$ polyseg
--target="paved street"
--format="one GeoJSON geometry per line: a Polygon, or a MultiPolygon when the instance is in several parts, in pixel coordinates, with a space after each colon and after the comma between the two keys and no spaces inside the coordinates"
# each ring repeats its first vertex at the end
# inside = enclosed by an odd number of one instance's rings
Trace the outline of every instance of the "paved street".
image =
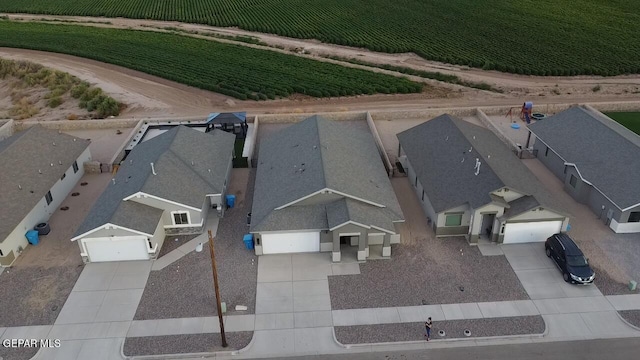
{"type": "Polygon", "coordinates": [[[373,353],[366,353],[292,357],[286,358],[292,360],[432,360],[488,359],[495,360],[510,360],[514,359],[523,360],[597,360],[605,359],[610,360],[627,360],[637,358],[640,350],[640,338],[630,339],[612,339],[564,342],[524,344],[497,345],[473,347],[439,348],[432,348],[427,351],[403,350],[373,353]]]}

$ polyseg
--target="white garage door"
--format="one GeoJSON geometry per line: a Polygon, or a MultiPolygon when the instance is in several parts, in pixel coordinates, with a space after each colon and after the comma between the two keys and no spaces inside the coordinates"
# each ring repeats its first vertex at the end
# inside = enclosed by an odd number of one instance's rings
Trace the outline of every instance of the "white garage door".
{"type": "Polygon", "coordinates": [[[129,237],[97,238],[84,241],[90,262],[124,261],[127,260],[145,260],[149,259],[146,242],[146,237],[138,236],[133,236],[129,237]]]}
{"type": "Polygon", "coordinates": [[[507,223],[505,227],[504,234],[503,243],[516,243],[539,242],[545,241],[545,240],[552,235],[560,232],[562,225],[562,221],[544,221],[540,222],[512,223],[507,223]]]}
{"type": "Polygon", "coordinates": [[[319,252],[320,240],[320,236],[319,232],[301,232],[297,233],[288,233],[266,234],[262,234],[262,240],[263,254],[297,253],[304,252],[319,252]]]}

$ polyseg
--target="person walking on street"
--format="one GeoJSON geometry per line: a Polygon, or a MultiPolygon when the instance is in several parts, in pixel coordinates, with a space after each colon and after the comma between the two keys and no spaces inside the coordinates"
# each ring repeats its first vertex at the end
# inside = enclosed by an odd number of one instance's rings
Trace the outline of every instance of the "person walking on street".
{"type": "Polygon", "coordinates": [[[425,323],[425,335],[426,341],[429,341],[430,339],[430,335],[432,327],[432,319],[430,316],[425,323]]]}

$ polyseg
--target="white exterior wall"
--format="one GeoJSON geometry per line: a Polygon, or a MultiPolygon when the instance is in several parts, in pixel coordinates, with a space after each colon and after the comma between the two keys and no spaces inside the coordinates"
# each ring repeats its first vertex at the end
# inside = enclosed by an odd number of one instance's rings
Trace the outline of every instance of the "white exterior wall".
{"type": "Polygon", "coordinates": [[[154,233],[153,237],[151,239],[152,246],[154,249],[157,243],[156,253],[152,255],[156,256],[158,255],[162,246],[164,242],[165,238],[164,224],[163,221],[159,221],[154,233]]]}
{"type": "Polygon", "coordinates": [[[9,235],[0,246],[5,256],[13,250],[14,254],[18,256],[20,247],[23,249],[29,244],[25,236],[27,231],[32,229],[39,223],[47,221],[50,217],[58,208],[84,174],[84,170],[83,163],[91,160],[91,155],[88,147],[77,159],[79,171],[74,174],[72,165],[67,169],[65,178],[56,182],[52,187],[50,191],[53,199],[51,204],[47,205],[44,195],[37,204],[23,219],[9,235]]]}
{"type": "MultiPolygon", "coordinates": [[[[149,197],[144,197],[144,195],[140,195],[140,197],[135,196],[127,201],[133,201],[150,206],[155,208],[164,210],[163,217],[163,221],[166,226],[173,226],[173,218],[171,212],[180,211],[185,211],[189,213],[190,221],[191,224],[200,225],[202,222],[202,217],[201,210],[196,210],[155,198],[149,197]]],[[[205,201],[205,197],[203,195],[203,201],[205,201]]]]}
{"type": "Polygon", "coordinates": [[[614,232],[619,233],[633,233],[640,232],[640,222],[626,223],[618,223],[615,219],[611,219],[610,227],[614,232]]]}

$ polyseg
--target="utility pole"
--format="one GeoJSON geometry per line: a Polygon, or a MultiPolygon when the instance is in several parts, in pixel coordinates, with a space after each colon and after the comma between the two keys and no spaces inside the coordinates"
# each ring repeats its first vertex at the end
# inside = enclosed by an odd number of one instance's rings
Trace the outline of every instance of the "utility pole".
{"type": "Polygon", "coordinates": [[[214,287],[216,300],[217,310],[219,320],[221,336],[222,347],[227,347],[226,337],[225,335],[223,318],[221,302],[220,298],[218,282],[216,260],[215,262],[214,240],[211,231],[212,230],[208,230],[208,234],[213,273],[214,287]]]}

